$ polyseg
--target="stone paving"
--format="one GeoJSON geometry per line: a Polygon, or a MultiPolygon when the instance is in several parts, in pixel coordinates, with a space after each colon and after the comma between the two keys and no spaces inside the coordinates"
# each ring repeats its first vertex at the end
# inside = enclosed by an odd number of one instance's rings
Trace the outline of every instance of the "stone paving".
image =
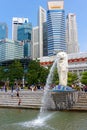
{"type": "MultiPolygon", "coordinates": [[[[7,108],[20,108],[35,109],[40,109],[40,108],[42,105],[42,99],[44,92],[43,90],[32,91],[30,90],[20,90],[19,92],[19,96],[18,98],[17,93],[14,89],[13,93],[11,93],[11,90],[7,91],[8,92],[2,91],[0,89],[0,107],[7,108]]],[[[81,110],[83,111],[86,110],[87,112],[87,93],[85,92],[77,92],[76,94],[77,98],[76,102],[73,104],[72,108],[68,109],[71,110],[79,110],[77,111],[81,110]]],[[[50,96],[49,99],[48,103],[49,101],[49,109],[55,109],[55,105],[53,101],[52,96],[50,96]]],[[[59,100],[61,100],[60,98],[59,100]]]]}
{"type": "Polygon", "coordinates": [[[43,94],[43,91],[39,90],[37,91],[23,90],[19,91],[19,97],[17,96],[17,92],[14,90],[12,94],[10,90],[6,92],[4,91],[0,91],[0,107],[6,107],[21,108],[31,108],[35,109],[33,108],[38,109],[41,107],[41,102],[43,94]]]}

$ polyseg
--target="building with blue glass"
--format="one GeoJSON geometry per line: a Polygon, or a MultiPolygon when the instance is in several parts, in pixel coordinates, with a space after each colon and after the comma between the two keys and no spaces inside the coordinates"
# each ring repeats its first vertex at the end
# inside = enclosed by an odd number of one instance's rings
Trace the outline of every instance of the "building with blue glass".
{"type": "Polygon", "coordinates": [[[64,4],[64,0],[55,0],[53,1],[49,1],[48,4],[47,18],[48,34],[48,56],[51,56],[55,54],[60,51],[66,51],[64,52],[68,51],[66,49],[66,38],[65,23],[65,17],[64,4]]]}
{"type": "Polygon", "coordinates": [[[43,56],[48,56],[48,47],[47,34],[47,22],[44,22],[43,25],[43,56]]]}
{"type": "Polygon", "coordinates": [[[3,39],[8,38],[8,28],[6,23],[0,23],[0,39],[3,39]]]}
{"type": "Polygon", "coordinates": [[[17,40],[17,32],[18,26],[20,26],[26,22],[28,22],[28,18],[22,18],[24,17],[21,18],[17,17],[13,17],[12,20],[12,40],[18,41],[17,40]]]}
{"type": "Polygon", "coordinates": [[[31,42],[32,28],[32,24],[30,23],[25,22],[25,23],[20,26],[18,26],[17,33],[17,40],[20,41],[22,41],[20,42],[24,44],[24,57],[31,57],[31,42]]]}

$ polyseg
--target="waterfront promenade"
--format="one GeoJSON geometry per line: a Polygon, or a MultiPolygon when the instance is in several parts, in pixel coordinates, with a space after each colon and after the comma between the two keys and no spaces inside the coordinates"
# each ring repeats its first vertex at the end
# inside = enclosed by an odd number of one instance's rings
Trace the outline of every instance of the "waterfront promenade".
{"type": "MultiPolygon", "coordinates": [[[[6,91],[8,92],[2,91],[0,89],[0,107],[3,108],[17,108],[32,109],[40,109],[40,108],[42,104],[42,99],[44,92],[43,90],[32,91],[30,90],[20,90],[19,93],[19,97],[17,96],[17,92],[14,90],[12,95],[11,90],[6,91]],[[20,100],[20,104],[19,102],[20,100]]],[[[71,108],[69,109],[68,110],[87,111],[87,92],[76,92],[75,96],[76,100],[73,104],[71,108]]],[[[48,109],[55,109],[55,104],[53,100],[52,95],[50,95],[49,98],[49,100],[48,100],[50,108],[48,109]]],[[[57,99],[60,100],[62,99],[57,99]]]]}
{"type": "Polygon", "coordinates": [[[14,89],[13,93],[11,93],[11,90],[6,91],[8,92],[2,91],[0,91],[0,107],[6,108],[4,107],[8,108],[6,107],[11,108],[26,108],[39,109],[41,106],[41,102],[43,94],[43,91],[39,90],[38,91],[24,90],[20,90],[19,92],[19,96],[18,98],[17,93],[14,89]],[[20,104],[19,102],[20,100],[20,104]]]}

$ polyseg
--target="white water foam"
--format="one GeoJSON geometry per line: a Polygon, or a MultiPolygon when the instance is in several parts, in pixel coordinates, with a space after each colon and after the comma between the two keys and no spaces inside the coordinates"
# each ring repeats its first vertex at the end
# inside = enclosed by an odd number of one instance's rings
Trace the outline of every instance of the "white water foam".
{"type": "MultiPolygon", "coordinates": [[[[46,121],[50,119],[53,114],[48,114],[47,116],[45,115],[41,116],[43,117],[38,116],[37,119],[31,121],[19,123],[17,123],[23,127],[34,128],[39,128],[43,126],[46,127],[51,128],[47,125],[46,121]]],[[[52,129],[53,129],[53,128],[52,127],[52,129]]]]}

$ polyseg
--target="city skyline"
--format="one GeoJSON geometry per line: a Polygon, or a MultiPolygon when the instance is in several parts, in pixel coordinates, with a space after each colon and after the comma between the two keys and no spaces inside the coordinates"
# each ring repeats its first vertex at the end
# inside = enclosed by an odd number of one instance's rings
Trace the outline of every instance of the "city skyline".
{"type": "MultiPolygon", "coordinates": [[[[16,1],[11,0],[7,1],[3,0],[2,2],[1,0],[0,7],[0,15],[1,17],[0,22],[6,22],[8,26],[8,36],[11,40],[12,36],[12,18],[15,17],[28,17],[30,22],[32,23],[33,27],[36,26],[37,26],[38,22],[38,16],[37,16],[38,14],[39,6],[41,6],[45,9],[47,10],[47,1],[49,0],[36,0],[38,1],[32,0],[32,2],[28,0],[24,1],[25,0],[22,0],[22,2],[19,0],[20,1],[14,0],[16,1]]],[[[75,13],[77,17],[77,23],[78,35],[78,39],[80,47],[80,51],[87,51],[87,45],[86,47],[87,39],[87,28],[86,30],[87,23],[86,12],[87,8],[86,7],[87,1],[85,0],[84,1],[84,2],[77,0],[78,1],[72,0],[74,1],[69,1],[65,0],[65,11],[66,15],[69,13],[75,13]]]]}

